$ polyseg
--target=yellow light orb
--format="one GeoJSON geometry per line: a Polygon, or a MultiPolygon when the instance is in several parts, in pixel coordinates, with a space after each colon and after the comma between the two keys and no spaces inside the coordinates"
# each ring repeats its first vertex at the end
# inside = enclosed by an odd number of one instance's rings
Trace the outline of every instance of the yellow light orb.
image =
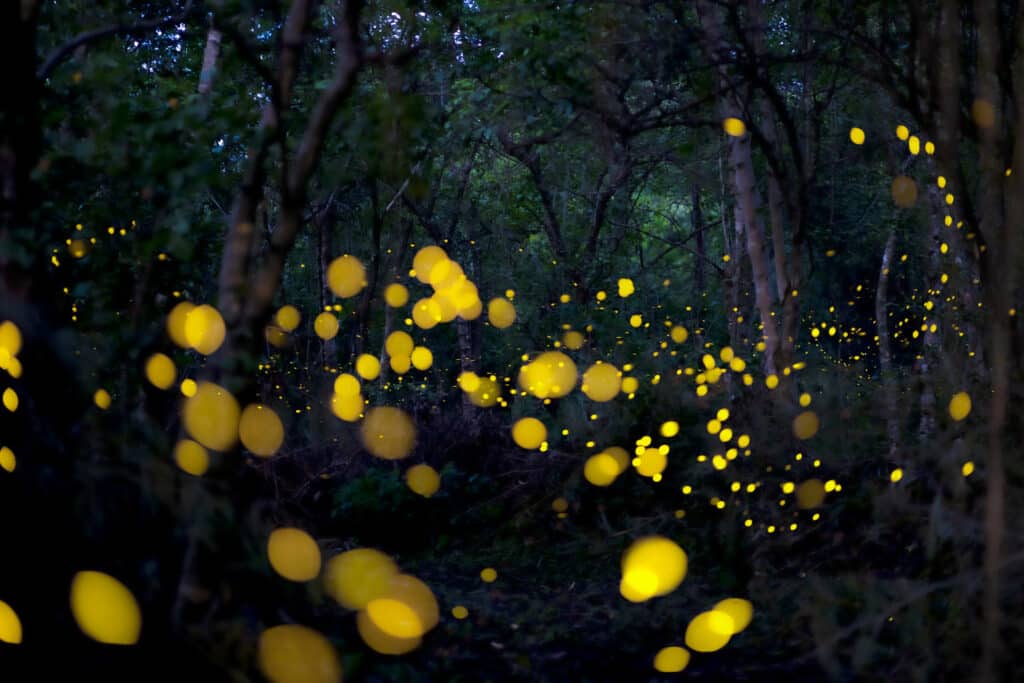
{"type": "Polygon", "coordinates": [[[77,624],[84,634],[101,643],[117,645],[131,645],[136,643],[140,637],[142,616],[138,605],[132,593],[118,580],[106,574],[95,571],[80,571],[72,579],[70,599],[72,614],[77,624]]]}
{"type": "Polygon", "coordinates": [[[738,118],[730,117],[723,120],[722,127],[726,134],[732,137],[742,137],[746,132],[746,127],[744,122],[738,118]]]}
{"type": "Polygon", "coordinates": [[[724,612],[713,610],[699,614],[691,621],[686,630],[684,639],[686,646],[692,650],[705,653],[717,651],[723,647],[729,642],[734,627],[732,618],[724,612]]]}
{"type": "Polygon", "coordinates": [[[480,575],[481,580],[487,583],[493,583],[497,578],[498,574],[496,570],[490,567],[488,567],[481,570],[480,575]]]}
{"type": "Polygon", "coordinates": [[[392,577],[385,593],[369,602],[364,610],[374,625],[391,637],[406,639],[420,637],[435,626],[439,620],[439,609],[435,596],[427,585],[415,577],[403,573],[392,577]]]}
{"type": "Polygon", "coordinates": [[[620,278],[617,282],[618,294],[620,298],[627,298],[635,292],[635,286],[633,282],[630,278],[620,278]]]}
{"type": "Polygon", "coordinates": [[[209,464],[209,455],[205,448],[198,443],[189,439],[183,439],[176,444],[174,451],[174,459],[179,468],[185,472],[194,476],[201,476],[208,470],[209,464]]]}
{"type": "Polygon", "coordinates": [[[360,611],[356,616],[357,630],[366,645],[378,653],[388,655],[403,655],[416,649],[422,642],[422,637],[404,638],[398,638],[388,634],[377,626],[365,611],[360,611]]]}
{"type": "Polygon", "coordinates": [[[617,465],[619,475],[629,467],[631,460],[629,453],[623,448],[617,446],[613,446],[605,449],[603,453],[612,457],[615,461],[617,465]]]}
{"type": "Polygon", "coordinates": [[[862,145],[865,140],[865,133],[862,128],[856,127],[850,128],[849,136],[852,143],[856,145],[862,145]]]}
{"type": "Polygon", "coordinates": [[[335,379],[333,387],[334,391],[339,397],[348,398],[354,397],[359,395],[361,391],[361,386],[359,381],[355,376],[348,373],[342,373],[335,379]]]}
{"type": "Polygon", "coordinates": [[[658,671],[664,673],[677,673],[683,671],[690,661],[690,653],[684,648],[676,646],[670,646],[660,650],[655,657],[654,662],[654,668],[658,671]]]}
{"type": "Polygon", "coordinates": [[[393,371],[400,375],[403,375],[409,371],[411,367],[411,358],[408,356],[391,356],[389,359],[389,365],[393,371]]]}
{"type": "Polygon", "coordinates": [[[368,411],[361,425],[361,435],[364,447],[374,456],[388,460],[400,459],[409,455],[416,445],[416,428],[411,418],[404,412],[397,408],[384,406],[375,408],[368,411]]]}
{"type": "Polygon", "coordinates": [[[375,380],[380,374],[381,366],[378,358],[368,353],[364,353],[359,356],[356,361],[355,367],[357,374],[365,380],[375,380]]]}
{"type": "Polygon", "coordinates": [[[469,613],[468,609],[462,605],[457,605],[452,608],[451,612],[454,618],[460,620],[467,618],[469,613]]]}
{"type": "Polygon", "coordinates": [[[673,341],[680,344],[685,342],[688,338],[689,334],[687,329],[682,326],[675,326],[670,330],[670,335],[673,341]]]}
{"type": "Polygon", "coordinates": [[[951,418],[955,421],[962,421],[970,414],[972,407],[971,397],[965,392],[960,392],[955,394],[951,399],[948,406],[948,411],[951,418]]]}
{"type": "Polygon", "coordinates": [[[365,404],[364,399],[360,392],[355,394],[346,396],[335,394],[331,399],[331,408],[336,417],[347,422],[355,422],[360,419],[365,404]]]}
{"type": "Polygon", "coordinates": [[[314,320],[314,330],[318,337],[326,341],[334,338],[337,334],[339,330],[339,322],[336,316],[328,312],[321,312],[314,320]]]}
{"type": "Polygon", "coordinates": [[[21,349],[23,341],[20,329],[15,323],[9,320],[0,322],[0,348],[6,351],[10,357],[17,356],[21,349]]]}
{"type": "Polygon", "coordinates": [[[219,451],[229,451],[235,444],[238,437],[240,410],[237,402],[230,392],[215,384],[208,382],[201,382],[197,387],[194,395],[186,399],[182,412],[183,423],[186,431],[192,438],[207,448],[219,451]]]}
{"type": "Polygon", "coordinates": [[[187,378],[180,383],[179,387],[181,394],[187,398],[195,395],[198,386],[195,380],[187,378]]]}
{"type": "Polygon", "coordinates": [[[635,464],[637,472],[643,476],[650,477],[654,477],[661,474],[667,465],[667,459],[666,452],[658,448],[649,447],[644,449],[643,453],[639,455],[635,464]]]}
{"type": "Polygon", "coordinates": [[[0,601],[0,642],[15,645],[21,643],[23,635],[21,622],[17,614],[6,602],[0,601]]]}
{"type": "Polygon", "coordinates": [[[387,305],[393,308],[398,308],[403,306],[409,301],[409,294],[408,290],[404,285],[397,283],[391,283],[385,290],[384,294],[387,305]]]}
{"type": "Polygon", "coordinates": [[[342,679],[341,663],[330,642],[319,632],[304,626],[293,624],[283,624],[266,629],[261,633],[258,643],[258,661],[261,672],[272,683],[340,683],[342,679]]]}
{"type": "MultiPolygon", "coordinates": [[[[101,388],[94,391],[93,400],[95,405],[102,410],[108,410],[112,403],[112,398],[110,394],[107,390],[101,388]]],[[[5,405],[13,412],[17,408],[18,402],[18,398],[11,388],[5,391],[3,399],[5,405]],[[8,403],[8,391],[13,397],[13,408],[8,403]]]]}
{"type": "Polygon", "coordinates": [[[280,328],[288,332],[295,330],[299,325],[301,321],[301,313],[294,305],[285,305],[278,310],[275,316],[275,322],[280,328]]]}
{"type": "Polygon", "coordinates": [[[16,469],[17,461],[14,453],[8,446],[0,447],[0,468],[10,473],[16,469]]]}
{"type": "MultiPolygon", "coordinates": [[[[9,412],[16,412],[20,404],[20,400],[16,391],[13,388],[9,387],[4,390],[0,401],[9,412]]],[[[98,407],[105,410],[110,404],[110,396],[105,390],[99,389],[94,396],[94,401],[98,407]],[[100,392],[104,392],[105,396],[101,396],[100,392]]]]}
{"type": "Polygon", "coordinates": [[[596,486],[603,487],[610,486],[615,480],[621,471],[615,459],[609,454],[603,452],[592,456],[585,462],[584,469],[584,476],[589,483],[596,486]]]}
{"type": "Polygon", "coordinates": [[[814,411],[803,411],[794,418],[792,425],[793,434],[799,439],[804,440],[812,438],[818,431],[820,424],[819,419],[814,411]]]}
{"type": "Polygon", "coordinates": [[[621,388],[621,374],[617,368],[609,363],[598,362],[587,370],[583,375],[581,389],[586,396],[596,402],[606,402],[616,398],[621,388]]]}
{"type": "Polygon", "coordinates": [[[267,546],[267,555],[271,566],[277,574],[288,580],[296,582],[306,582],[316,578],[319,574],[321,565],[321,553],[316,541],[306,532],[297,528],[286,527],[274,530],[269,536],[267,546]]]}
{"type": "Polygon", "coordinates": [[[910,208],[916,204],[918,193],[916,184],[913,179],[901,175],[894,179],[891,186],[891,195],[894,202],[899,208],[910,208]]]}
{"type": "Polygon", "coordinates": [[[242,411],[238,426],[239,437],[242,443],[250,452],[260,457],[271,457],[281,446],[284,439],[284,426],[279,416],[268,406],[260,404],[250,404],[242,411]]]}
{"type": "Polygon", "coordinates": [[[419,464],[410,468],[406,471],[405,478],[408,487],[414,492],[421,496],[429,498],[439,490],[441,481],[438,473],[432,466],[425,464],[419,464]]]}
{"type": "Polygon", "coordinates": [[[623,377],[621,385],[621,390],[628,394],[632,394],[636,392],[639,387],[639,381],[634,377],[623,377]]]}
{"type": "Polygon", "coordinates": [[[411,364],[417,369],[423,371],[427,370],[432,366],[433,360],[432,352],[426,347],[419,346],[414,348],[411,354],[411,364]]]}
{"type": "Polygon", "coordinates": [[[743,631],[748,626],[752,619],[753,613],[753,606],[749,601],[741,598],[729,598],[719,602],[714,606],[713,611],[721,612],[727,614],[731,620],[731,636],[743,631]]]}
{"type": "Polygon", "coordinates": [[[488,304],[487,310],[489,323],[499,329],[505,329],[511,326],[516,320],[516,313],[514,305],[506,299],[498,297],[491,300],[488,304]]]}
{"type": "Polygon", "coordinates": [[[345,608],[356,610],[360,610],[366,607],[370,601],[384,595],[387,591],[392,578],[399,573],[397,564],[387,555],[374,549],[366,548],[358,548],[341,553],[327,561],[324,575],[325,587],[329,595],[345,608]]]}
{"type": "Polygon", "coordinates": [[[659,536],[650,536],[634,542],[625,552],[622,559],[622,578],[620,584],[620,593],[630,602],[643,602],[653,597],[666,595],[676,589],[685,577],[687,569],[687,558],[685,552],[675,543],[667,538],[659,536]]]}
{"type": "Polygon", "coordinates": [[[174,306],[168,315],[166,322],[166,328],[168,335],[175,344],[182,348],[191,348],[191,345],[186,334],[186,323],[188,315],[194,310],[195,305],[187,301],[183,301],[174,306]]]}
{"type": "Polygon", "coordinates": [[[289,334],[276,325],[268,325],[264,331],[264,336],[267,342],[277,348],[287,348],[290,341],[289,334]]]}
{"type": "Polygon", "coordinates": [[[385,341],[385,349],[390,357],[410,356],[415,346],[413,339],[407,332],[399,330],[389,334],[385,341]]]}
{"type": "Polygon", "coordinates": [[[212,306],[204,304],[191,309],[185,318],[184,333],[189,347],[204,355],[211,355],[220,347],[224,340],[226,333],[226,329],[224,321],[217,309],[212,306]]]}
{"type": "Polygon", "coordinates": [[[175,383],[176,377],[176,368],[173,360],[163,353],[157,353],[150,356],[147,361],[145,367],[145,374],[149,382],[159,389],[167,390],[175,383]]]}
{"type": "Polygon", "coordinates": [[[677,436],[680,429],[678,421],[667,421],[661,425],[660,430],[661,435],[666,438],[671,438],[677,436]]]}
{"type": "Polygon", "coordinates": [[[817,477],[803,482],[796,488],[796,496],[797,504],[800,509],[812,509],[820,506],[824,502],[826,490],[823,483],[817,477]]]}
{"type": "Polygon", "coordinates": [[[341,298],[349,298],[359,293],[366,286],[366,275],[364,266],[358,258],[347,254],[333,260],[328,266],[327,277],[328,286],[335,295],[341,298]]]}
{"type": "Polygon", "coordinates": [[[585,336],[579,332],[574,330],[570,330],[563,335],[562,343],[571,350],[579,350],[585,344],[585,336]]]}
{"type": "Polygon", "coordinates": [[[413,320],[418,327],[425,330],[431,329],[437,325],[442,320],[443,314],[441,307],[433,298],[426,298],[418,300],[413,307],[412,316],[413,320]]]}
{"type": "Polygon", "coordinates": [[[413,264],[417,279],[424,284],[430,284],[430,275],[434,267],[439,263],[448,260],[447,254],[441,247],[434,245],[430,245],[419,250],[414,257],[413,264]]]}
{"type": "Polygon", "coordinates": [[[538,398],[560,398],[569,394],[574,388],[578,378],[576,365],[566,354],[556,351],[550,351],[541,354],[534,360],[521,368],[518,379],[519,386],[538,398]]]}
{"type": "Polygon", "coordinates": [[[513,441],[522,448],[529,450],[534,450],[540,447],[547,437],[547,430],[545,425],[538,419],[531,417],[520,418],[513,426],[512,431],[513,441]]]}

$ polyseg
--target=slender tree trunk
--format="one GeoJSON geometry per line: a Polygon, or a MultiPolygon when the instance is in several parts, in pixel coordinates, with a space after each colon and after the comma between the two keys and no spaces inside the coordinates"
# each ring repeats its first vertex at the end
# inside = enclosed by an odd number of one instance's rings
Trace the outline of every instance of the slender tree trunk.
{"type": "MultiPolygon", "coordinates": [[[[760,315],[763,331],[765,372],[771,374],[777,371],[776,355],[779,351],[779,336],[777,323],[773,313],[770,269],[765,245],[763,224],[758,215],[759,198],[754,171],[750,135],[746,133],[740,136],[730,136],[728,141],[731,181],[736,204],[735,213],[738,230],[743,230],[751,269],[756,306],[760,315]]],[[[725,65],[728,61],[729,47],[722,38],[721,18],[711,9],[707,0],[699,0],[698,7],[702,25],[708,40],[708,51],[715,64],[725,65]]],[[[728,71],[724,66],[719,66],[719,110],[723,118],[743,119],[742,105],[732,86],[728,71]]]]}
{"type": "MultiPolygon", "coordinates": [[[[1005,161],[999,153],[1004,145],[1002,111],[1003,95],[997,75],[1000,65],[1000,33],[997,25],[998,13],[995,0],[977,0],[974,7],[978,25],[976,95],[975,106],[991,107],[991,122],[986,122],[983,116],[977,116],[980,181],[979,228],[986,241],[992,245],[983,256],[988,324],[992,387],[989,410],[989,444],[986,468],[984,587],[981,680],[990,683],[1001,680],[1003,645],[1001,634],[1002,610],[1002,566],[1004,554],[1006,479],[1003,451],[1006,437],[1006,418],[1010,392],[1011,360],[1011,334],[1009,312],[1013,295],[1016,270],[1019,266],[1016,256],[1020,221],[1024,216],[1020,191],[1024,189],[1019,168],[1015,169],[1010,193],[1003,194],[1005,161]]],[[[1024,95],[1023,21],[1018,15],[1014,28],[1016,54],[1012,67],[1012,85],[1018,98],[1024,95]]],[[[1014,163],[1024,163],[1024,123],[1018,117],[1013,155],[1014,163]]]]}
{"type": "Polygon", "coordinates": [[[211,26],[208,30],[206,44],[204,49],[202,67],[200,78],[197,90],[200,95],[208,95],[211,93],[220,53],[222,36],[221,32],[211,26]]]}
{"type": "Polygon", "coordinates": [[[700,200],[701,196],[701,190],[699,184],[695,183],[691,187],[691,228],[695,236],[695,244],[696,256],[694,260],[694,280],[699,300],[697,307],[697,321],[703,320],[707,284],[706,279],[706,263],[705,222],[700,200]]]}
{"type": "Polygon", "coordinates": [[[878,338],[880,372],[884,394],[884,405],[890,461],[895,461],[898,455],[900,440],[900,423],[898,415],[898,403],[896,395],[897,388],[892,363],[890,336],[888,325],[888,283],[895,242],[895,231],[890,231],[884,248],[876,292],[875,310],[878,338]]]}
{"type": "MultiPolygon", "coordinates": [[[[318,271],[320,311],[326,310],[333,300],[333,295],[327,285],[326,275],[330,264],[334,257],[334,231],[337,213],[333,198],[328,200],[328,204],[316,217],[315,221],[318,240],[318,271]]],[[[323,340],[321,347],[321,364],[325,367],[334,367],[337,362],[337,337],[327,340],[323,340]]]]}

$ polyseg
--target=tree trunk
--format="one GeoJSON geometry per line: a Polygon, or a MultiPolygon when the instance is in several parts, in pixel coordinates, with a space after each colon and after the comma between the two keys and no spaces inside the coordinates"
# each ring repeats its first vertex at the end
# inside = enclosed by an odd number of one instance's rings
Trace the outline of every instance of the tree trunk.
{"type": "Polygon", "coordinates": [[[706,294],[706,263],[705,222],[700,202],[701,192],[699,184],[695,183],[691,186],[691,228],[695,236],[695,244],[696,256],[694,262],[694,280],[699,300],[696,309],[696,314],[698,325],[702,324],[706,294]]]}
{"type": "MultiPolygon", "coordinates": [[[[328,286],[326,275],[330,264],[334,257],[333,239],[337,213],[333,198],[330,198],[326,207],[315,218],[318,242],[318,268],[320,311],[325,311],[333,300],[333,295],[328,286]]],[[[323,340],[321,347],[321,364],[325,367],[335,367],[337,360],[337,337],[327,340],[323,340]]]]}
{"type": "MultiPolygon", "coordinates": [[[[754,171],[750,135],[746,133],[740,136],[729,136],[730,171],[735,202],[735,215],[738,231],[742,230],[745,235],[746,249],[750,263],[756,304],[763,328],[764,354],[764,368],[766,373],[773,374],[777,371],[776,356],[779,350],[779,334],[776,320],[773,314],[770,272],[764,241],[763,225],[758,215],[759,198],[754,171]]],[[[721,65],[728,63],[729,46],[722,39],[721,18],[714,14],[706,0],[698,0],[698,10],[708,42],[708,50],[714,63],[721,65]]],[[[722,118],[744,118],[741,103],[731,84],[728,71],[724,66],[719,66],[719,110],[722,118]]]]}
{"type": "Polygon", "coordinates": [[[890,460],[895,462],[899,451],[900,435],[900,423],[898,415],[898,403],[896,395],[897,386],[893,372],[890,339],[888,324],[888,307],[887,290],[895,240],[895,231],[890,231],[884,248],[875,297],[875,310],[878,338],[880,372],[884,394],[884,405],[890,460]]]}
{"type": "Polygon", "coordinates": [[[220,53],[222,34],[216,28],[210,27],[207,34],[207,39],[203,55],[202,69],[200,74],[200,78],[197,90],[200,95],[208,95],[211,93],[220,53]]]}

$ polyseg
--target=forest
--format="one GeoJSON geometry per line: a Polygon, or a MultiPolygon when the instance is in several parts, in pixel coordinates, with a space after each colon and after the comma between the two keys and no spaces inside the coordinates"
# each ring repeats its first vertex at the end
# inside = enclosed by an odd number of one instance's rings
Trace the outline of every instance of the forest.
{"type": "Polygon", "coordinates": [[[0,679],[14,683],[58,680],[348,682],[1022,681],[1016,658],[1024,646],[1024,330],[1018,310],[1024,273],[1024,1],[993,0],[12,0],[0,4],[0,612],[0,679]]]}

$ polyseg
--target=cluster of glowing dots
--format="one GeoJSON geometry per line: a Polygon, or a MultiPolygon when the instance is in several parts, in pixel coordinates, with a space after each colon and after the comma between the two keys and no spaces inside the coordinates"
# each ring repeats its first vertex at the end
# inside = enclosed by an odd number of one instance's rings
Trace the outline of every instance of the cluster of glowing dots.
{"type": "MultiPolygon", "coordinates": [[[[728,448],[724,454],[719,453],[712,455],[710,459],[715,470],[724,470],[728,466],[728,462],[736,459],[741,449],[744,451],[744,455],[749,455],[750,437],[746,434],[735,435],[733,429],[726,425],[731,415],[728,408],[720,408],[712,419],[707,422],[706,430],[709,435],[716,437],[721,444],[729,444],[735,440],[735,447],[728,448]]],[[[703,461],[707,456],[698,456],[698,461],[703,461]]],[[[720,501],[718,507],[724,507],[724,502],[720,501]]]]}
{"type": "MultiPolygon", "coordinates": [[[[476,320],[484,310],[476,285],[468,278],[460,265],[449,257],[442,247],[434,245],[421,248],[415,255],[410,275],[433,289],[433,294],[413,302],[411,319],[420,329],[429,330],[441,323],[450,323],[458,317],[464,320],[476,320]]],[[[388,305],[396,308],[406,305],[410,296],[404,285],[393,283],[385,291],[385,299],[388,305]]],[[[513,308],[511,320],[507,320],[507,311],[501,310],[499,320],[509,326],[515,318],[513,308]]]]}
{"type": "Polygon", "coordinates": [[[674,541],[662,536],[649,536],[635,541],[623,554],[621,565],[622,576],[620,583],[620,592],[623,597],[631,602],[638,603],[669,594],[679,586],[685,577],[688,565],[686,553],[674,541]]]}
{"type": "MultiPolygon", "coordinates": [[[[421,371],[428,370],[433,364],[433,355],[429,348],[415,345],[413,338],[405,331],[399,330],[389,334],[385,341],[385,350],[389,357],[389,365],[394,372],[400,375],[404,375],[413,367],[421,371]]],[[[356,369],[358,374],[365,379],[369,380],[376,379],[380,373],[380,366],[376,358],[368,354],[363,354],[357,361],[356,369]]]]}
{"type": "Polygon", "coordinates": [[[667,458],[670,448],[667,444],[653,445],[652,438],[648,435],[637,440],[634,450],[635,457],[632,458],[631,463],[638,473],[642,476],[650,478],[655,482],[661,481],[663,472],[667,465],[667,458]]]}
{"type": "MultiPolygon", "coordinates": [[[[746,361],[735,353],[731,347],[727,346],[720,349],[718,359],[708,353],[703,354],[701,358],[701,366],[697,371],[687,370],[687,372],[694,374],[694,380],[697,386],[696,391],[697,396],[702,397],[707,395],[709,391],[709,386],[718,383],[728,370],[741,375],[744,386],[752,386],[753,378],[750,374],[745,372],[747,368],[746,361]]],[[[688,337],[685,328],[679,328],[683,331],[680,337],[683,342],[688,337]]],[[[671,334],[676,340],[675,327],[671,334]]]]}

